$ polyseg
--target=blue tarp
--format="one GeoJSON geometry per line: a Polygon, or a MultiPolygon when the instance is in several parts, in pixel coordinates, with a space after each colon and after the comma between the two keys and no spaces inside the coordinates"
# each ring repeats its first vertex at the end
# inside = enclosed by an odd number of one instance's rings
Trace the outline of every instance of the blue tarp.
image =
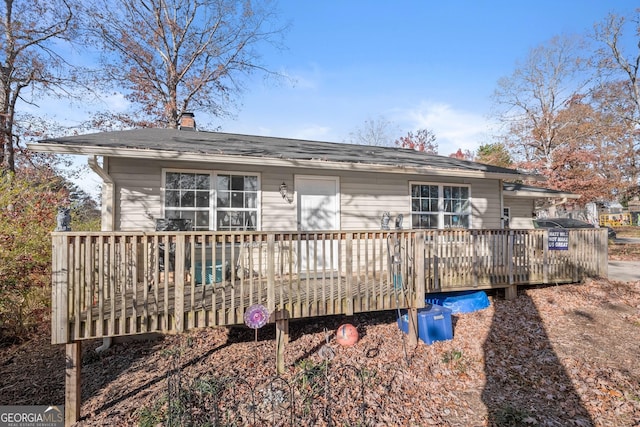
{"type": "Polygon", "coordinates": [[[466,291],[464,292],[457,292],[430,294],[428,294],[424,302],[449,308],[453,314],[460,313],[467,313],[481,310],[490,306],[490,303],[486,293],[483,291],[466,291]]]}

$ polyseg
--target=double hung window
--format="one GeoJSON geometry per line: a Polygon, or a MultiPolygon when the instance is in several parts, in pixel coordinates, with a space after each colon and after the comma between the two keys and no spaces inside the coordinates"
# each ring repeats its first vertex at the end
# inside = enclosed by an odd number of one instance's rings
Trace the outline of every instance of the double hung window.
{"type": "Polygon", "coordinates": [[[468,186],[441,184],[433,184],[411,183],[411,206],[412,228],[419,229],[470,228],[470,222],[471,212],[470,205],[470,192],[468,186]]]}
{"type": "Polygon", "coordinates": [[[164,198],[165,218],[176,218],[189,219],[194,230],[205,230],[209,229],[210,219],[210,173],[176,172],[166,172],[165,177],[165,187],[164,198]]]}
{"type": "Polygon", "coordinates": [[[219,173],[184,171],[171,171],[167,170],[164,174],[164,218],[182,218],[191,220],[193,230],[208,230],[231,231],[240,230],[253,231],[258,229],[258,210],[259,176],[254,174],[230,173],[219,173]]]}
{"type": "Polygon", "coordinates": [[[220,231],[241,230],[257,230],[258,177],[253,175],[240,175],[218,174],[216,177],[216,229],[220,231]]]}

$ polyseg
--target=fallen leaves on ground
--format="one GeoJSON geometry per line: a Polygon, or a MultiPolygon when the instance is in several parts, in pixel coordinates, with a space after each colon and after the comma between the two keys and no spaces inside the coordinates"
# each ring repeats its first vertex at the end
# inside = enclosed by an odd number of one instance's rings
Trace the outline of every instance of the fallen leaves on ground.
{"type": "MultiPolygon", "coordinates": [[[[490,294],[491,306],[479,312],[453,315],[454,339],[408,349],[406,337],[399,332],[394,312],[360,314],[352,317],[331,317],[292,321],[290,327],[291,341],[286,348],[286,378],[292,378],[304,363],[321,363],[319,351],[327,343],[335,355],[331,366],[351,365],[375,373],[379,386],[368,389],[367,425],[443,425],[458,426],[523,425],[640,426],[640,282],[623,283],[589,279],[583,284],[522,288],[516,300],[506,301],[500,293],[490,294]],[[344,320],[354,324],[362,335],[354,347],[340,347],[330,335],[344,320]]],[[[251,380],[275,375],[275,328],[270,324],[259,330],[258,341],[254,341],[254,332],[245,328],[211,328],[177,336],[118,344],[98,356],[94,350],[101,342],[85,343],[82,373],[82,426],[137,425],[141,408],[151,408],[167,390],[167,375],[177,357],[185,380],[215,373],[240,376],[251,380]]],[[[64,347],[48,345],[48,337],[44,337],[0,350],[0,405],[62,404],[64,400],[64,347]]]]}

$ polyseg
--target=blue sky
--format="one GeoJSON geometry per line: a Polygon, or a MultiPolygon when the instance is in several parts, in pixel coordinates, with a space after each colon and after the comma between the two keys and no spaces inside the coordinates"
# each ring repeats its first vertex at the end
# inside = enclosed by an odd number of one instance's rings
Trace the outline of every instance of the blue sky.
{"type": "MultiPolygon", "coordinates": [[[[448,155],[460,149],[473,151],[481,144],[492,142],[491,97],[499,78],[510,75],[531,49],[557,35],[584,34],[611,12],[630,14],[639,4],[629,0],[538,0],[534,1],[442,0],[401,0],[397,1],[331,0],[319,1],[279,0],[282,20],[292,23],[284,41],[287,47],[285,51],[264,50],[263,62],[266,67],[290,76],[291,80],[277,83],[258,76],[247,82],[233,118],[212,120],[211,124],[226,132],[343,142],[367,120],[383,119],[392,122],[391,131],[394,139],[412,130],[427,128],[435,132],[441,155],[448,155]]],[[[106,102],[113,111],[126,107],[121,97],[113,95],[106,102]]],[[[56,116],[66,122],[72,114],[76,120],[81,111],[70,109],[56,116]]],[[[84,187],[93,185],[94,176],[83,181],[84,187]]],[[[204,115],[196,111],[196,120],[208,121],[204,115]]]]}
{"type": "Polygon", "coordinates": [[[631,13],[638,5],[631,1],[576,0],[500,1],[290,1],[279,2],[283,19],[291,20],[292,26],[287,38],[288,51],[271,52],[263,58],[268,67],[288,74],[298,83],[274,85],[259,79],[250,82],[242,98],[242,105],[234,118],[217,122],[223,131],[333,141],[349,141],[349,134],[362,127],[365,121],[382,117],[394,124],[394,138],[424,127],[435,131],[440,154],[448,155],[460,148],[473,150],[483,143],[491,142],[491,97],[499,78],[511,74],[519,61],[524,59],[530,50],[556,35],[585,33],[610,12],[631,13]]]}

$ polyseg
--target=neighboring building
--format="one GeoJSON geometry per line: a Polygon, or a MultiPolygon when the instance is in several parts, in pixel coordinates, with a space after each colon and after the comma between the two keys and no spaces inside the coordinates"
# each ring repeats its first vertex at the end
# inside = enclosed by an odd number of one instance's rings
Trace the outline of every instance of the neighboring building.
{"type": "Polygon", "coordinates": [[[537,178],[519,171],[399,148],[370,146],[222,133],[166,129],[140,129],[73,136],[45,140],[28,147],[35,151],[62,154],[87,155],[92,168],[103,179],[102,200],[103,231],[153,230],[158,218],[189,218],[195,230],[357,230],[380,229],[386,211],[390,217],[389,226],[394,229],[397,221],[402,228],[471,229],[532,228],[531,220],[536,199],[551,197],[572,197],[564,193],[503,182],[537,178]]]}

